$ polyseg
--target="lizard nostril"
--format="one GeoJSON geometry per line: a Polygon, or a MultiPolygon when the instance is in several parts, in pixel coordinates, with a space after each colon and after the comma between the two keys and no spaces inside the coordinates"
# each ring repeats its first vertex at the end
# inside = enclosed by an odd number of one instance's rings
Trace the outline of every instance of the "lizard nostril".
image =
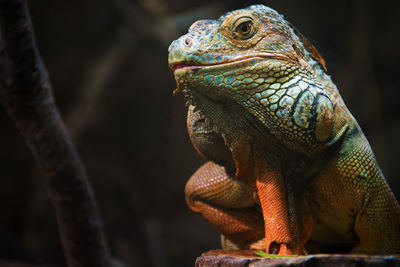
{"type": "Polygon", "coordinates": [[[190,47],[192,44],[192,39],[188,37],[186,39],[185,37],[184,44],[185,46],[190,47]]]}

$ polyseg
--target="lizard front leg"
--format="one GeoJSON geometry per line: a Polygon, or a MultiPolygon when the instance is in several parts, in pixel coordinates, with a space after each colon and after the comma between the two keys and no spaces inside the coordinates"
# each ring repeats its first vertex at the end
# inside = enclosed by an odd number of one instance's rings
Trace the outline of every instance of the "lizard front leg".
{"type": "Polygon", "coordinates": [[[255,185],[261,206],[262,210],[265,232],[265,242],[266,252],[270,254],[288,255],[295,254],[305,254],[304,247],[311,234],[313,222],[309,212],[308,207],[301,198],[295,196],[291,182],[284,178],[281,169],[277,163],[272,160],[269,161],[264,160],[253,163],[253,174],[256,178],[255,185]]]}
{"type": "Polygon", "coordinates": [[[247,185],[231,177],[226,173],[225,168],[212,162],[207,162],[195,172],[186,185],[185,192],[187,204],[191,210],[199,213],[225,237],[234,244],[238,249],[264,249],[264,242],[258,243],[256,242],[264,238],[264,223],[261,212],[255,198],[255,192],[247,185]]]}
{"type": "Polygon", "coordinates": [[[265,228],[266,243],[267,253],[272,254],[278,254],[283,255],[296,253],[296,249],[290,246],[293,240],[293,232],[291,228],[293,225],[290,224],[288,209],[287,194],[288,193],[285,189],[283,178],[280,173],[272,171],[273,172],[264,173],[257,177],[256,183],[258,194],[263,212],[265,228]]]}

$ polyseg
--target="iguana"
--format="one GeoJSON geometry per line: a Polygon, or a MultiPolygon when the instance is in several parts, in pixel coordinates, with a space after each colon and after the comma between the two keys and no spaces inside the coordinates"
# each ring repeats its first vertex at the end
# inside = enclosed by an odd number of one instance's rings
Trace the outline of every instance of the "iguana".
{"type": "Polygon", "coordinates": [[[191,141],[199,154],[209,161],[199,168],[188,181],[185,190],[187,203],[192,210],[199,213],[221,233],[224,248],[243,249],[265,249],[267,253],[284,255],[320,252],[342,252],[376,254],[400,254],[400,208],[377,163],[368,141],[354,118],[345,105],[336,87],[326,72],[325,62],[315,47],[275,10],[261,5],[254,5],[247,8],[226,13],[217,20],[199,20],[191,26],[187,34],[172,42],[169,48],[169,66],[173,70],[177,85],[175,93],[182,92],[188,103],[187,127],[191,141]]]}

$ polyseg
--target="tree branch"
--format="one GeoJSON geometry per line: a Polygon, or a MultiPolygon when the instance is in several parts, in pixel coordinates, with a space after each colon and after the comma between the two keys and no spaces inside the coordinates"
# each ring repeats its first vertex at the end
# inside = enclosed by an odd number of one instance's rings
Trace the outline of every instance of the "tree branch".
{"type": "Polygon", "coordinates": [[[22,0],[0,0],[0,102],[14,122],[29,146],[45,179],[47,190],[58,218],[59,230],[66,258],[69,266],[111,266],[110,259],[106,246],[101,223],[91,188],[82,165],[56,108],[47,74],[36,47],[26,1],[22,0]]]}

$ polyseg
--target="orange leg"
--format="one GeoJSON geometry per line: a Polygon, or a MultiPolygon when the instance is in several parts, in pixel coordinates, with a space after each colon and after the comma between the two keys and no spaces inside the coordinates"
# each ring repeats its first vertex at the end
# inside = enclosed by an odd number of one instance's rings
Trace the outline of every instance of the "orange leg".
{"type": "Polygon", "coordinates": [[[291,245],[293,242],[293,236],[290,225],[287,200],[283,178],[278,174],[272,172],[262,176],[256,180],[256,185],[258,190],[258,194],[262,208],[265,226],[265,237],[267,253],[284,255],[297,253],[291,245]]]}
{"type": "Polygon", "coordinates": [[[199,213],[207,220],[222,234],[230,241],[234,243],[239,249],[249,249],[251,245],[264,237],[264,230],[262,216],[254,199],[254,191],[248,186],[228,176],[223,167],[212,162],[208,162],[198,169],[193,175],[188,182],[185,189],[186,199],[189,207],[194,211],[199,213]]]}
{"type": "Polygon", "coordinates": [[[260,200],[265,226],[265,230],[266,252],[270,254],[288,255],[295,254],[304,254],[304,246],[310,236],[313,223],[308,211],[308,206],[300,200],[294,200],[292,189],[289,185],[285,183],[284,179],[279,170],[268,170],[268,165],[264,164],[260,167],[255,169],[261,170],[257,176],[256,182],[257,192],[260,200]]]}

